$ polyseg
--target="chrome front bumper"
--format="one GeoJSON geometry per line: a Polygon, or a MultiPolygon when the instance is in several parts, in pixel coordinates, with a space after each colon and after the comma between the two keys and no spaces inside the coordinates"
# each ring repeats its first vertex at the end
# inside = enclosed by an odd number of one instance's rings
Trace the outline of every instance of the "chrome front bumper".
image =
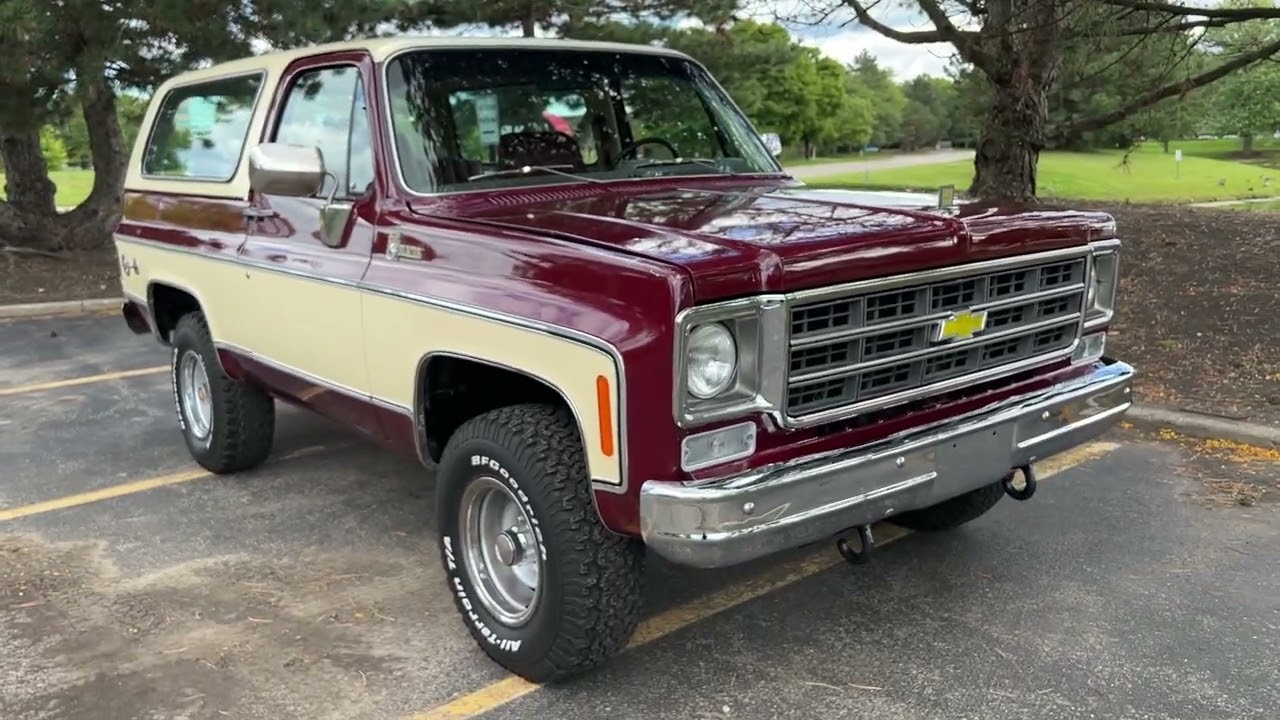
{"type": "Polygon", "coordinates": [[[890,515],[932,505],[1001,479],[1013,469],[1038,461],[1093,439],[1115,424],[1131,405],[1132,367],[1116,360],[1099,361],[1091,374],[929,428],[919,429],[873,444],[808,457],[702,483],[645,482],[641,490],[641,531],[647,546],[672,562],[701,568],[732,565],[834,536],[854,526],[873,523],[890,515]]]}

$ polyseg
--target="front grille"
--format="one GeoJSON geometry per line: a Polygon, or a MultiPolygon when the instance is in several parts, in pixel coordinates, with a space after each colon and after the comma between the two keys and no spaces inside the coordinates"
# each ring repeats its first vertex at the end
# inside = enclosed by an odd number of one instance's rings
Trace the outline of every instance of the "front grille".
{"type": "Polygon", "coordinates": [[[909,285],[892,280],[856,292],[807,302],[802,299],[791,307],[787,415],[793,419],[850,406],[882,405],[942,382],[959,383],[968,375],[998,373],[1000,369],[1062,354],[1076,342],[1084,299],[1085,257],[1074,257],[909,285]],[[986,328],[970,339],[934,341],[937,325],[957,312],[987,310],[986,328]]]}

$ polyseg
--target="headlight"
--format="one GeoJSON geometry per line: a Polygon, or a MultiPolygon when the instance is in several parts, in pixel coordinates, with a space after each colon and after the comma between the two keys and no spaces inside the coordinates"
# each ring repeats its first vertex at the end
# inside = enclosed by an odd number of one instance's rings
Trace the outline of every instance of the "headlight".
{"type": "Polygon", "coordinates": [[[1109,247],[1094,255],[1092,259],[1092,268],[1088,282],[1085,299],[1086,325],[1090,327],[1103,324],[1110,321],[1114,313],[1117,293],[1118,277],[1118,251],[1113,247],[1109,247]]]}
{"type": "Polygon", "coordinates": [[[700,399],[709,399],[725,391],[733,381],[737,367],[737,348],[731,332],[722,324],[711,323],[699,326],[692,330],[687,341],[688,362],[687,367],[687,386],[690,393],[700,399]]]}
{"type": "Polygon", "coordinates": [[[673,412],[678,426],[688,428],[728,419],[739,419],[749,414],[775,411],[783,403],[788,352],[788,321],[784,298],[777,295],[762,295],[749,298],[692,307],[680,312],[675,320],[673,412]]]}

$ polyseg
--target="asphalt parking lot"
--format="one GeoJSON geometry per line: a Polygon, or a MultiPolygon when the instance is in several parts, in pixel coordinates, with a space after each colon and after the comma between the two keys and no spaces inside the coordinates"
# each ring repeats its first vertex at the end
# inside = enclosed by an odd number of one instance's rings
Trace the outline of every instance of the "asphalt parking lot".
{"type": "Polygon", "coordinates": [[[175,423],[163,347],[129,333],[116,316],[0,323],[0,718],[7,720],[163,718],[683,718],[1275,718],[1280,710],[1280,508],[1274,489],[1259,497],[1248,488],[1276,487],[1280,458],[1268,451],[1122,431],[1043,464],[1041,489],[1029,503],[1004,500],[990,514],[956,532],[929,536],[876,529],[884,544],[868,566],[849,566],[827,543],[724,572],[696,572],[650,563],[646,620],[631,647],[602,672],[559,687],[534,687],[512,678],[482,656],[456,617],[434,550],[431,472],[304,413],[282,408],[272,461],[254,472],[232,477],[209,477],[188,458],[175,423]]]}

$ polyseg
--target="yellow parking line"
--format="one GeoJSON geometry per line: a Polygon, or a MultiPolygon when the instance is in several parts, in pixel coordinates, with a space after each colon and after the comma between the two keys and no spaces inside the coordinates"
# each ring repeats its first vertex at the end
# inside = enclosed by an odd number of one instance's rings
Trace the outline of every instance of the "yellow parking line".
{"type": "MultiPolygon", "coordinates": [[[[8,521],[137,493],[160,487],[169,486],[213,476],[209,471],[199,468],[107,487],[92,491],[61,497],[46,501],[8,509],[0,509],[0,522],[8,521]]],[[[310,446],[287,454],[272,463],[297,458],[326,449],[326,446],[310,446]]]]}
{"type": "Polygon", "coordinates": [[[93,383],[162,373],[170,370],[168,365],[129,370],[112,372],[63,380],[4,388],[0,388],[0,396],[15,395],[76,386],[93,383]]]}
{"type": "MultiPolygon", "coordinates": [[[[657,614],[640,623],[628,647],[632,649],[652,642],[671,633],[754,599],[765,595],[844,562],[841,557],[828,548],[818,554],[812,554],[773,568],[744,582],[727,586],[719,591],[657,614]]],[[[505,705],[542,687],[513,675],[454,699],[432,709],[409,716],[404,720],[466,720],[505,705]]],[[[1094,442],[1067,451],[1037,464],[1037,478],[1043,480],[1082,463],[1102,457],[1118,448],[1120,444],[1111,442],[1094,442]]],[[[907,535],[910,531],[882,522],[873,528],[877,549],[907,535]]]]}

